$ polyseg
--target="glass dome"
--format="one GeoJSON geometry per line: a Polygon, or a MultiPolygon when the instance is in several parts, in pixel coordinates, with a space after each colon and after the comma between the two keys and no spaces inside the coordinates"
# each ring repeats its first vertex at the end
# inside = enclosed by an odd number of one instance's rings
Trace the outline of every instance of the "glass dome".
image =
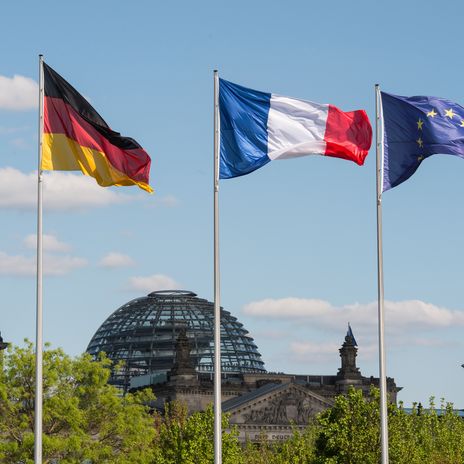
{"type": "MultiPolygon", "coordinates": [[[[185,327],[191,348],[191,358],[198,373],[213,373],[214,351],[213,329],[214,325],[214,304],[189,291],[155,291],[144,297],[134,299],[118,309],[100,326],[87,347],[87,352],[94,356],[103,351],[114,362],[124,361],[121,368],[114,369],[110,382],[127,390],[132,377],[147,374],[165,374],[174,364],[175,344],[180,329],[185,327]]],[[[240,322],[227,311],[221,308],[221,361],[223,373],[229,375],[257,372],[265,372],[264,363],[253,340],[240,322]]]]}

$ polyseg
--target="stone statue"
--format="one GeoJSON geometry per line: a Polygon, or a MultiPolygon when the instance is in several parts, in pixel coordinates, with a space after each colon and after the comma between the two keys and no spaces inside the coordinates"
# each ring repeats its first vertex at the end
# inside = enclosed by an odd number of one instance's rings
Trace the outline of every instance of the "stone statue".
{"type": "Polygon", "coordinates": [[[191,349],[189,340],[187,336],[186,328],[184,327],[180,329],[179,334],[176,341],[175,350],[176,355],[174,364],[171,370],[171,375],[175,375],[190,374],[195,373],[195,369],[190,354],[191,349]]]}
{"type": "Polygon", "coordinates": [[[9,343],[4,342],[4,341],[1,335],[1,331],[0,333],[0,351],[2,351],[6,349],[9,345],[9,343]]]}

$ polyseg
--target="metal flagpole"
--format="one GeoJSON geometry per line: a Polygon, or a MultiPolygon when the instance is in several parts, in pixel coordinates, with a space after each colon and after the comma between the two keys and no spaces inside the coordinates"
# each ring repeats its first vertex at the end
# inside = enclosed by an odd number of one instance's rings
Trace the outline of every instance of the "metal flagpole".
{"type": "Polygon", "coordinates": [[[383,117],[381,120],[381,101],[380,88],[377,83],[375,86],[376,104],[376,173],[377,195],[377,252],[378,274],[378,323],[379,345],[379,371],[380,393],[380,413],[381,453],[381,464],[388,464],[389,460],[388,437],[387,396],[385,360],[384,325],[384,297],[383,274],[383,257],[382,234],[382,194],[383,152],[384,148],[383,137],[383,117]]]}
{"type": "Polygon", "coordinates": [[[35,381],[35,418],[34,441],[34,464],[42,464],[42,413],[43,391],[43,338],[42,309],[42,189],[43,180],[41,167],[43,135],[43,117],[44,95],[43,55],[39,55],[39,97],[38,158],[37,223],[37,273],[36,296],[36,364],[35,372],[36,376],[35,381]]]}
{"type": "Polygon", "coordinates": [[[222,464],[222,450],[221,397],[221,353],[220,330],[220,287],[219,252],[219,158],[220,143],[219,94],[219,80],[218,71],[214,69],[214,344],[215,348],[214,353],[214,464],[222,464]]]}

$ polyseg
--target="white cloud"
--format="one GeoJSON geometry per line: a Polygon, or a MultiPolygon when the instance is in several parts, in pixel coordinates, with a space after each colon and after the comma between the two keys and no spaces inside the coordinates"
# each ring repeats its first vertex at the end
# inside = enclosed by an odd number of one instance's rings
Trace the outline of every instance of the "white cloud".
{"type": "Polygon", "coordinates": [[[175,207],[179,205],[179,200],[173,195],[171,195],[159,196],[155,194],[155,196],[150,198],[151,201],[150,206],[155,206],[155,207],[159,206],[166,207],[175,207]]]}
{"type": "Polygon", "coordinates": [[[34,258],[26,257],[21,255],[17,255],[13,256],[0,251],[0,274],[4,275],[17,276],[29,276],[34,275],[36,267],[36,262],[34,258]]]}
{"type": "Polygon", "coordinates": [[[292,331],[287,330],[273,329],[269,329],[261,330],[263,329],[259,330],[256,330],[249,334],[251,336],[254,338],[259,338],[271,340],[282,340],[287,338],[292,335],[292,331]]]}
{"type": "Polygon", "coordinates": [[[289,318],[312,317],[318,317],[325,314],[332,309],[330,303],[322,300],[312,299],[305,299],[289,297],[290,298],[276,299],[267,299],[247,304],[243,310],[245,314],[261,317],[262,316],[272,318],[289,318]]]}
{"type": "MultiPolygon", "coordinates": [[[[43,195],[44,211],[79,210],[137,201],[154,202],[145,204],[154,206],[171,207],[178,205],[178,200],[170,194],[164,197],[149,196],[145,194],[139,194],[134,186],[130,195],[111,189],[99,186],[93,178],[77,173],[56,171],[44,172],[43,195]]],[[[0,209],[35,210],[37,203],[37,172],[24,173],[12,167],[0,168],[0,209]]]]}
{"type": "Polygon", "coordinates": [[[150,292],[162,290],[171,290],[180,289],[180,285],[173,279],[171,277],[160,274],[154,274],[156,275],[146,276],[131,277],[129,280],[129,289],[139,291],[150,292]]]}
{"type": "MultiPolygon", "coordinates": [[[[66,252],[70,251],[72,247],[69,244],[59,241],[57,237],[53,235],[49,234],[42,234],[42,245],[44,251],[55,252],[66,252]]],[[[24,239],[24,243],[26,247],[32,249],[36,249],[37,243],[37,234],[30,234],[24,239]]]]}
{"type": "Polygon", "coordinates": [[[131,197],[122,193],[117,193],[110,189],[99,186],[93,178],[80,174],[75,174],[53,171],[44,176],[44,207],[52,209],[79,209],[91,207],[100,207],[112,204],[124,203],[130,201],[131,197]]]}
{"type": "Polygon", "coordinates": [[[129,267],[135,264],[134,260],[130,256],[115,252],[110,252],[99,261],[99,266],[107,268],[112,268],[129,267]]]}
{"type": "MultiPolygon", "coordinates": [[[[44,191],[43,198],[44,210],[48,211],[67,210],[65,211],[107,206],[130,201],[133,197],[109,189],[100,187],[94,179],[80,174],[76,174],[65,172],[53,171],[44,174],[44,191]]],[[[34,210],[37,204],[37,174],[33,172],[26,174],[14,168],[8,167],[0,169],[0,208],[9,209],[34,210]]]]}
{"type": "MultiPolygon", "coordinates": [[[[246,315],[271,319],[287,319],[311,321],[312,326],[339,330],[347,325],[350,321],[357,331],[375,330],[377,323],[377,302],[362,304],[358,303],[339,307],[332,306],[329,302],[315,299],[285,298],[281,299],[268,299],[250,303],[244,306],[243,311],[246,315]]],[[[418,300],[406,300],[397,302],[385,301],[385,312],[386,326],[389,331],[411,331],[411,328],[420,328],[425,329],[464,326],[464,311],[452,310],[418,300]]]]}
{"type": "Polygon", "coordinates": [[[406,338],[402,337],[397,337],[394,341],[397,346],[411,345],[427,347],[448,347],[452,346],[459,350],[459,344],[455,341],[447,339],[431,338],[419,337],[415,337],[411,338],[411,337],[406,338]]]}
{"type": "Polygon", "coordinates": [[[0,126],[0,135],[7,135],[14,134],[19,132],[23,132],[30,129],[28,126],[16,127],[14,127],[0,126]]]}
{"type": "Polygon", "coordinates": [[[323,343],[303,342],[295,341],[290,344],[290,352],[298,357],[306,359],[311,358],[333,358],[336,353],[340,347],[340,345],[335,343],[323,343]]]}
{"type": "MultiPolygon", "coordinates": [[[[299,341],[295,341],[290,344],[290,351],[292,355],[296,357],[301,361],[323,362],[336,359],[338,351],[340,347],[340,343],[329,342],[321,343],[316,343],[308,341],[301,342],[299,341]]],[[[362,349],[358,351],[358,356],[362,359],[373,359],[377,355],[378,349],[377,344],[363,344],[362,349]]]]}
{"type": "Polygon", "coordinates": [[[29,148],[30,146],[29,142],[27,141],[23,138],[13,138],[9,143],[14,147],[21,150],[25,150],[29,148]]]}
{"type": "Polygon", "coordinates": [[[33,79],[15,74],[12,78],[0,75],[0,109],[13,110],[19,111],[33,109],[38,107],[38,84],[33,79]]]}
{"type": "MultiPolygon", "coordinates": [[[[34,276],[36,273],[36,258],[19,255],[9,255],[0,251],[0,274],[10,276],[34,276]]],[[[66,256],[57,256],[44,253],[43,260],[43,270],[45,275],[56,276],[60,276],[65,275],[75,269],[81,268],[87,265],[87,261],[82,258],[65,255],[66,256]]]]}
{"type": "Polygon", "coordinates": [[[56,256],[52,255],[44,254],[43,261],[44,259],[44,273],[50,275],[58,276],[67,274],[73,270],[87,266],[87,260],[83,259],[83,258],[65,255],[66,256],[56,256]]]}

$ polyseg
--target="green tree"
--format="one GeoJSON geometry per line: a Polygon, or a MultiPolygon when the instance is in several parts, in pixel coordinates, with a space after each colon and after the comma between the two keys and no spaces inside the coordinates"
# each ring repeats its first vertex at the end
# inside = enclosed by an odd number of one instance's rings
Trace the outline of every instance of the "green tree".
{"type": "Polygon", "coordinates": [[[316,428],[310,423],[302,433],[297,429],[294,430],[292,436],[283,442],[275,444],[275,453],[274,464],[308,464],[314,462],[315,456],[315,446],[316,428]]]}
{"type": "Polygon", "coordinates": [[[366,401],[361,391],[351,388],[347,396],[340,396],[336,397],[334,406],[320,415],[318,421],[320,428],[316,442],[318,462],[322,463],[359,464],[377,464],[380,460],[379,407],[379,396],[377,391],[373,391],[371,401],[366,401]]]}
{"type": "MultiPolygon", "coordinates": [[[[441,408],[437,411],[432,397],[429,407],[425,410],[414,405],[412,412],[406,412],[401,405],[390,404],[388,408],[389,450],[389,463],[394,464],[464,464],[464,421],[454,412],[451,404],[442,401],[441,408]]],[[[380,459],[380,438],[379,395],[378,389],[372,389],[370,397],[365,399],[360,390],[351,389],[346,397],[342,396],[336,398],[334,406],[319,416],[316,444],[317,464],[370,464],[378,463],[380,459]]]]}
{"type": "Polygon", "coordinates": [[[275,452],[272,446],[268,441],[266,436],[262,435],[258,443],[256,443],[249,441],[246,442],[243,452],[244,456],[244,462],[247,464],[274,464],[275,452]]]}
{"type": "Polygon", "coordinates": [[[288,439],[278,442],[269,442],[264,434],[257,443],[247,442],[243,450],[244,456],[244,462],[247,464],[309,464],[314,462],[315,456],[315,449],[314,442],[316,435],[316,429],[313,425],[309,425],[305,430],[301,431],[295,427],[292,434],[288,439]]]}
{"type": "MultiPolygon", "coordinates": [[[[158,458],[156,464],[209,464],[214,462],[214,415],[212,407],[208,407],[206,411],[195,413],[189,416],[185,403],[173,402],[165,405],[165,413],[159,429],[159,446],[162,458],[158,458]]],[[[243,460],[242,452],[235,429],[228,431],[229,425],[227,416],[223,416],[222,427],[223,431],[222,438],[222,460],[224,464],[241,464],[243,460]]]]}
{"type": "MultiPolygon", "coordinates": [[[[59,349],[45,349],[43,363],[44,387],[43,418],[43,463],[59,462],[64,464],[81,462],[126,464],[133,463],[150,463],[156,455],[156,449],[153,445],[156,435],[153,416],[149,414],[146,404],[154,398],[150,391],[121,397],[116,389],[108,384],[110,361],[104,358],[94,362],[88,354],[72,359],[59,349]]],[[[33,463],[34,433],[35,357],[32,344],[27,341],[24,348],[10,347],[4,358],[4,368],[0,375],[0,463],[33,463]]]]}
{"type": "Polygon", "coordinates": [[[433,397],[430,399],[429,407],[425,410],[421,407],[413,406],[411,413],[406,413],[402,406],[394,409],[389,419],[390,459],[391,463],[426,464],[462,464],[464,460],[464,422],[453,410],[452,404],[442,401],[440,411],[436,410],[433,397]]]}

